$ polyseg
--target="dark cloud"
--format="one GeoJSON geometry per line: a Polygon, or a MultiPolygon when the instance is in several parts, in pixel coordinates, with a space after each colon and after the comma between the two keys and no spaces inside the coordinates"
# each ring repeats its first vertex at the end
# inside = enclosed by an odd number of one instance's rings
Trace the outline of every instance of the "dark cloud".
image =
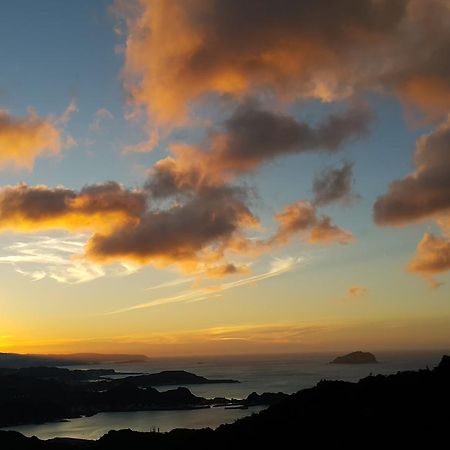
{"type": "Polygon", "coordinates": [[[341,113],[332,114],[321,123],[316,126],[312,126],[304,122],[297,121],[293,117],[283,114],[264,110],[256,102],[246,102],[240,106],[226,123],[224,133],[212,137],[212,151],[210,159],[225,171],[247,171],[255,168],[264,162],[285,154],[309,152],[324,152],[333,153],[340,149],[344,143],[367,134],[372,113],[365,107],[353,107],[341,113]]]}
{"type": "Polygon", "coordinates": [[[425,233],[422,239],[417,246],[416,254],[409,263],[408,269],[427,278],[434,287],[439,284],[431,277],[435,274],[450,270],[450,124],[450,117],[429,134],[423,136],[417,140],[414,159],[415,165],[415,171],[402,179],[393,182],[390,186],[387,193],[379,197],[374,205],[374,220],[379,225],[405,225],[426,219],[435,221],[442,230],[442,237],[431,233],[425,233]]]}
{"type": "MultiPolygon", "coordinates": [[[[290,116],[265,110],[255,102],[246,102],[238,108],[226,122],[223,131],[210,134],[204,147],[196,147],[185,145],[174,145],[170,148],[173,155],[157,162],[153,167],[146,188],[156,199],[189,191],[198,191],[207,188],[220,186],[239,174],[254,170],[264,163],[278,157],[291,153],[324,152],[333,153],[341,149],[344,144],[366,133],[371,119],[371,114],[366,107],[354,107],[342,112],[331,115],[315,127],[299,121],[290,116]]],[[[348,172],[352,168],[346,168],[348,172]]]]}
{"type": "Polygon", "coordinates": [[[379,197],[374,205],[374,218],[376,223],[380,225],[401,225],[429,218],[437,218],[450,212],[450,118],[429,134],[418,139],[414,158],[416,170],[402,179],[395,181],[391,184],[387,193],[379,197]]]}
{"type": "Polygon", "coordinates": [[[109,233],[97,233],[87,243],[87,256],[98,261],[105,261],[121,259],[164,265],[176,263],[190,269],[196,268],[200,261],[210,260],[212,262],[222,258],[230,240],[236,235],[240,235],[243,229],[255,226],[257,221],[240,196],[239,192],[230,188],[225,187],[218,189],[210,189],[194,196],[185,202],[160,211],[154,210],[146,212],[137,224],[118,228],[109,233]]]}
{"type": "Polygon", "coordinates": [[[77,192],[63,187],[51,188],[43,185],[39,186],[29,186],[25,184],[4,187],[0,189],[0,229],[8,229],[16,231],[27,231],[32,232],[39,229],[105,229],[136,220],[146,210],[146,197],[142,192],[128,190],[116,182],[108,182],[103,184],[89,185],[77,192]]]}
{"type": "Polygon", "coordinates": [[[450,102],[450,64],[447,57],[450,52],[450,12],[446,0],[341,0],[337,3],[325,0],[243,0],[238,2],[218,0],[195,0],[187,1],[141,0],[141,14],[124,12],[128,24],[124,73],[125,83],[134,102],[147,106],[149,115],[159,123],[171,123],[185,116],[188,105],[206,93],[230,94],[240,98],[256,91],[269,91],[283,99],[316,98],[327,101],[339,99],[370,90],[392,93],[426,110],[442,113],[448,110],[450,102]]]}
{"type": "Polygon", "coordinates": [[[339,201],[348,202],[352,197],[353,169],[353,163],[349,162],[345,162],[338,168],[329,168],[325,169],[315,177],[313,183],[314,203],[319,206],[320,206],[339,201]]]}

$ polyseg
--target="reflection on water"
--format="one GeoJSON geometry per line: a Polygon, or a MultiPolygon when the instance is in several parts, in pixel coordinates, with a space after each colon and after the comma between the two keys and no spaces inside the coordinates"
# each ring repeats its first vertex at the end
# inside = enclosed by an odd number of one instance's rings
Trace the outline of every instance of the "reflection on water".
{"type": "Polygon", "coordinates": [[[118,430],[130,428],[136,431],[150,431],[154,430],[169,431],[175,428],[215,428],[224,423],[230,423],[241,417],[260,411],[262,407],[253,407],[246,410],[215,408],[193,410],[171,411],[112,412],[106,413],[100,413],[90,417],[85,417],[64,422],[55,422],[37,425],[27,425],[8,428],[22,433],[27,436],[36,436],[42,439],[50,439],[56,437],[68,437],[90,439],[97,439],[112,429],[118,430]]]}

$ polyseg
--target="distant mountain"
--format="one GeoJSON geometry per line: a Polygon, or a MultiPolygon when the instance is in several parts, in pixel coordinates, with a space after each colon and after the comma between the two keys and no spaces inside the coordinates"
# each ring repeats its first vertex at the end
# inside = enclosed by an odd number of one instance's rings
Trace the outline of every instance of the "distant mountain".
{"type": "Polygon", "coordinates": [[[128,354],[108,354],[86,353],[62,354],[57,354],[51,355],[4,353],[0,353],[0,368],[19,368],[41,366],[66,366],[92,364],[103,364],[112,363],[117,364],[134,362],[132,363],[138,363],[148,361],[148,357],[144,355],[128,354]]]}
{"type": "Polygon", "coordinates": [[[329,363],[333,364],[373,364],[378,362],[373,354],[369,352],[356,351],[342,356],[337,357],[329,363]]]}

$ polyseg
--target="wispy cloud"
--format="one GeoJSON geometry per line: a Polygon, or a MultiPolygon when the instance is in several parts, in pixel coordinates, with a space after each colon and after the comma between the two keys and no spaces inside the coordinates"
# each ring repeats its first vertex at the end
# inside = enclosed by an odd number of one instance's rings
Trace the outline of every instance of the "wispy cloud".
{"type": "Polygon", "coordinates": [[[303,260],[300,258],[288,257],[286,258],[278,258],[273,260],[268,271],[251,276],[242,278],[238,280],[204,287],[191,290],[187,290],[175,295],[171,296],[157,298],[150,301],[125,308],[106,313],[106,315],[116,314],[163,305],[177,303],[189,303],[204,300],[216,296],[220,293],[228,290],[259,282],[266,279],[275,277],[294,270],[303,260]]]}
{"type": "Polygon", "coordinates": [[[185,278],[187,277],[181,277],[183,278],[179,278],[162,283],[152,286],[145,288],[146,291],[161,289],[179,286],[180,285],[189,283],[195,281],[195,277],[191,277],[185,278]]]}
{"type": "Polygon", "coordinates": [[[118,276],[127,275],[136,271],[135,267],[129,264],[118,264],[113,267],[106,268],[94,263],[78,258],[82,253],[86,239],[85,235],[81,234],[69,237],[34,236],[25,241],[16,242],[6,247],[0,254],[0,264],[11,264],[17,272],[35,281],[39,281],[45,278],[50,278],[60,283],[76,284],[90,281],[107,275],[118,276]]]}

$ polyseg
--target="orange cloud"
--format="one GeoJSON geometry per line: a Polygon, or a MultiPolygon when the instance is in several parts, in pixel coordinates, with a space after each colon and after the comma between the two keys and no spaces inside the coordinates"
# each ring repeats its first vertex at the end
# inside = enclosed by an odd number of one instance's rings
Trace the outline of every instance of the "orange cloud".
{"type": "Polygon", "coordinates": [[[365,295],[368,293],[368,289],[366,287],[356,286],[352,286],[347,289],[347,295],[351,297],[360,297],[365,295]]]}
{"type": "Polygon", "coordinates": [[[379,197],[374,206],[374,218],[376,223],[380,225],[402,225],[426,219],[435,219],[447,214],[450,210],[450,160],[449,156],[450,142],[450,117],[430,133],[419,138],[417,142],[414,158],[416,170],[402,179],[395,181],[391,184],[387,193],[379,197]]]}
{"type": "Polygon", "coordinates": [[[304,201],[299,201],[285,207],[283,211],[279,213],[275,216],[279,226],[278,230],[273,237],[268,240],[269,244],[284,243],[289,241],[293,235],[300,233],[305,234],[307,242],[314,244],[329,244],[337,242],[343,244],[349,243],[354,238],[350,233],[333,224],[328,216],[317,217],[317,210],[315,206],[308,202],[304,201]]]}
{"type": "Polygon", "coordinates": [[[93,233],[86,244],[84,256],[97,263],[130,261],[134,263],[161,266],[174,264],[186,271],[203,271],[207,276],[218,277],[250,270],[245,264],[238,266],[227,262],[228,253],[257,254],[271,249],[273,245],[286,244],[293,236],[303,232],[308,243],[348,243],[352,238],[351,234],[334,225],[328,216],[318,217],[316,207],[307,202],[290,205],[276,217],[280,227],[273,236],[265,240],[252,240],[245,235],[248,230],[259,226],[259,221],[249,208],[251,191],[244,187],[230,184],[235,177],[246,171],[253,170],[266,161],[286,153],[312,151],[335,152],[345,141],[365,132],[370,116],[366,109],[354,108],[339,114],[330,115],[328,119],[314,127],[285,115],[263,110],[257,103],[244,102],[226,123],[224,132],[209,135],[205,149],[178,144],[171,147],[172,155],[155,163],[143,190],[131,191],[114,182],[84,187],[79,193],[62,187],[52,189],[45,186],[30,187],[25,184],[0,189],[0,229],[29,232],[45,229],[88,230],[93,233]]]}
{"type": "Polygon", "coordinates": [[[326,101],[343,98],[362,91],[383,89],[421,107],[442,113],[448,109],[450,71],[446,61],[450,49],[449,12],[448,3],[438,0],[359,0],[342,0],[338,2],[294,0],[244,0],[238,3],[219,0],[139,0],[137,8],[123,7],[122,15],[126,20],[125,64],[123,78],[132,102],[145,107],[149,116],[159,124],[168,125],[182,121],[193,101],[208,93],[229,94],[238,97],[257,91],[270,91],[282,99],[317,98],[326,101]]]}
{"type": "Polygon", "coordinates": [[[450,270],[449,260],[450,256],[449,232],[450,196],[450,160],[449,156],[450,144],[450,117],[430,133],[419,138],[417,142],[414,159],[416,170],[402,179],[393,182],[390,186],[387,193],[379,197],[374,205],[374,218],[376,223],[380,225],[404,225],[428,219],[435,221],[443,231],[442,238],[426,232],[417,247],[417,254],[410,262],[408,268],[411,272],[419,273],[427,277],[433,274],[450,270]]]}
{"type": "Polygon", "coordinates": [[[416,254],[408,265],[408,269],[412,272],[418,273],[428,279],[432,287],[436,287],[440,284],[434,280],[432,276],[439,273],[445,272],[450,270],[450,239],[447,235],[441,236],[437,236],[431,233],[425,233],[422,239],[418,244],[416,254]]]}
{"type": "MultiPolygon", "coordinates": [[[[171,195],[177,192],[189,190],[200,190],[205,187],[219,186],[243,173],[255,170],[266,162],[288,154],[314,152],[334,153],[340,150],[345,143],[366,133],[371,119],[371,114],[366,107],[354,107],[340,113],[332,114],[323,122],[314,127],[304,122],[298,121],[287,115],[266,110],[253,101],[247,101],[240,105],[226,122],[223,131],[209,134],[207,141],[204,145],[196,147],[183,144],[173,144],[170,149],[172,156],[160,160],[153,166],[147,186],[152,195],[158,198],[171,195]]],[[[325,185],[334,192],[326,196],[346,195],[342,191],[349,188],[351,180],[351,165],[346,164],[333,182],[325,185]]],[[[334,174],[325,174],[327,179],[334,174]]]]}
{"type": "Polygon", "coordinates": [[[352,241],[353,237],[351,233],[333,224],[330,217],[324,216],[321,220],[316,223],[311,229],[310,234],[308,241],[313,244],[331,244],[335,243],[346,244],[352,241]]]}
{"type": "Polygon", "coordinates": [[[220,265],[206,268],[206,275],[211,278],[221,278],[228,275],[246,274],[250,272],[250,267],[247,265],[236,265],[232,263],[229,263],[220,265]]]}
{"type": "Polygon", "coordinates": [[[41,155],[54,155],[60,152],[62,145],[61,130],[48,118],[41,118],[35,111],[30,110],[27,116],[21,117],[14,117],[4,110],[0,110],[0,168],[10,165],[17,168],[31,169],[36,158],[41,155]]]}
{"type": "Polygon", "coordinates": [[[7,230],[25,232],[33,232],[46,229],[83,230],[105,230],[134,222],[145,209],[146,201],[144,194],[138,191],[128,191],[116,182],[110,182],[102,184],[86,186],[78,192],[63,187],[51,188],[43,185],[31,187],[23,183],[13,186],[7,186],[0,189],[0,230],[7,230]]]}
{"type": "Polygon", "coordinates": [[[86,253],[88,258],[101,262],[107,262],[117,260],[128,260],[140,263],[150,263],[160,266],[165,266],[174,263],[189,271],[195,270],[200,262],[214,264],[222,259],[230,241],[241,235],[243,230],[256,225],[258,221],[245,204],[239,190],[224,186],[217,188],[211,188],[190,196],[183,202],[163,210],[153,209],[143,214],[137,223],[117,228],[108,233],[96,233],[87,243],[86,253]]]}

